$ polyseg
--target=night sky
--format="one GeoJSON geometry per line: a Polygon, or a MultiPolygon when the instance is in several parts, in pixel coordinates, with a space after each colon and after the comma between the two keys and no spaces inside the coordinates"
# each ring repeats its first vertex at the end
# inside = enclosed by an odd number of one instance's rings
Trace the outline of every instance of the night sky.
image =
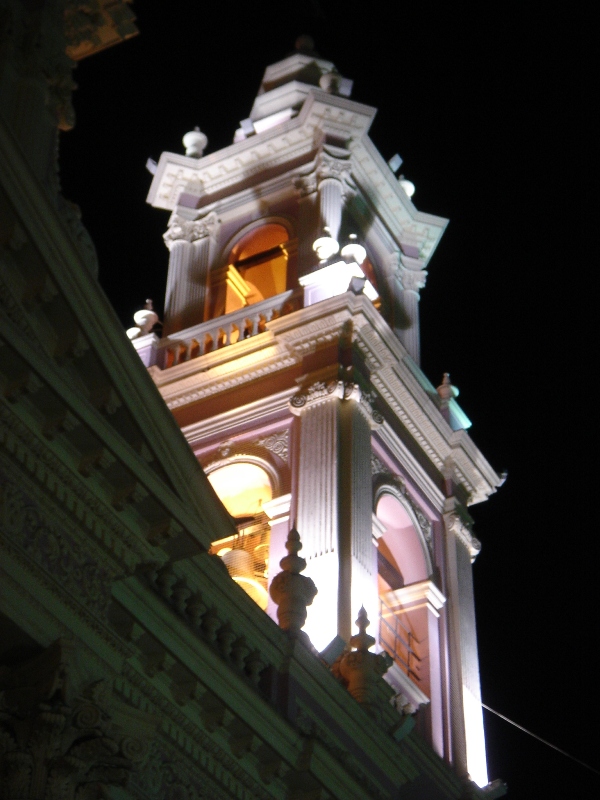
{"type": "MultiPolygon", "coordinates": [[[[151,180],[144,163],[165,151],[183,152],[181,136],[198,124],[209,138],[207,154],[230,144],[240,120],[248,116],[265,67],[291,54],[296,36],[310,33],[320,54],[354,82],[353,99],[379,108],[370,136],[386,160],[398,151],[404,160],[401,171],[416,184],[416,208],[451,219],[450,224],[430,264],[427,287],[421,292],[422,368],[436,386],[446,370],[460,390],[460,403],[473,422],[471,436],[497,471],[508,470],[507,483],[486,503],[471,508],[483,549],[474,567],[483,700],[488,705],[599,770],[598,750],[599,674],[593,646],[598,632],[594,583],[598,580],[596,447],[598,408],[595,274],[598,258],[592,247],[591,117],[598,97],[591,84],[592,22],[571,4],[538,4],[538,13],[513,2],[470,8],[463,4],[306,1],[293,10],[288,4],[256,0],[243,6],[172,1],[135,3],[141,36],[82,62],[75,72],[77,126],[60,141],[64,195],[78,203],[98,250],[101,283],[125,328],[132,324],[131,315],[151,296],[161,314],[169,253],[161,240],[169,215],[144,203],[151,180]]],[[[600,797],[600,778],[485,711],[490,777],[507,781],[512,799],[600,797]]]]}

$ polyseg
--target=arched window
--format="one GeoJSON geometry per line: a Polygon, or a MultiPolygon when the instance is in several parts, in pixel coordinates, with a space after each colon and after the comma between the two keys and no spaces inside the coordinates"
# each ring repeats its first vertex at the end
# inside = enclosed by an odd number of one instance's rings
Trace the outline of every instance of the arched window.
{"type": "Polygon", "coordinates": [[[238,460],[212,469],[207,467],[208,478],[216,493],[228,511],[238,522],[238,534],[215,542],[211,546],[211,552],[222,558],[231,576],[262,609],[266,610],[268,599],[267,586],[270,533],[269,521],[262,507],[273,498],[273,484],[267,470],[258,464],[250,461],[238,460]]]}
{"type": "Polygon", "coordinates": [[[287,274],[288,254],[286,246],[289,240],[288,230],[281,224],[273,222],[255,227],[239,239],[231,250],[228,260],[231,273],[224,311],[228,313],[284,292],[287,288],[287,274]],[[232,277],[238,278],[237,283],[232,277]]]}
{"type": "Polygon", "coordinates": [[[392,656],[399,668],[428,696],[430,687],[429,668],[429,641],[427,619],[422,612],[423,607],[422,588],[428,581],[432,572],[431,561],[426,545],[411,507],[396,486],[384,487],[377,491],[375,501],[375,513],[379,522],[378,555],[378,582],[380,602],[380,623],[379,638],[380,646],[392,656]]]}

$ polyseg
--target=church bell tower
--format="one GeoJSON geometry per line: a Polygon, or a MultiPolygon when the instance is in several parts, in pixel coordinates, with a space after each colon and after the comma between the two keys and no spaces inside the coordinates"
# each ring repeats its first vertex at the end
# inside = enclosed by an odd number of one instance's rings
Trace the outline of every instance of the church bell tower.
{"type": "Polygon", "coordinates": [[[437,390],[419,368],[419,294],[447,220],[416,210],[410,188],[381,157],[368,135],[376,109],[350,99],[352,84],[332,64],[307,48],[267,68],[249,117],[241,122],[231,146],[204,156],[207,138],[199,129],[184,136],[185,154],[163,153],[156,167],[147,202],[171,213],[164,239],[170,254],[162,338],[149,332],[156,317],[150,309],[139,313],[129,336],[217,493],[237,524],[238,534],[212,544],[234,580],[273,618],[268,588],[281,560],[290,527],[298,529],[308,565],[305,572],[319,588],[304,628],[317,650],[333,652],[349,640],[359,608],[365,606],[379,650],[386,650],[395,662],[385,677],[437,753],[480,786],[487,784],[471,569],[480,546],[473,535],[467,506],[485,500],[501,482],[466,432],[470,423],[458,405],[448,375],[437,390]]]}

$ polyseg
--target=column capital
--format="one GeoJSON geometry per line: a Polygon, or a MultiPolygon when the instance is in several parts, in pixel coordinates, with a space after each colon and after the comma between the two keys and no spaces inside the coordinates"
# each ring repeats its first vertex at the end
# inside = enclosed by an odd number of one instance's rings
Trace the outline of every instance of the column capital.
{"type": "Polygon", "coordinates": [[[418,269],[412,269],[401,265],[398,272],[400,281],[403,289],[406,291],[414,291],[418,296],[419,290],[425,287],[428,275],[427,271],[418,269]]]}
{"type": "Polygon", "coordinates": [[[356,193],[356,188],[351,177],[351,167],[350,154],[342,153],[336,155],[326,152],[321,152],[317,158],[315,174],[318,187],[326,180],[336,180],[342,185],[342,195],[343,199],[356,193]]]}
{"type": "Polygon", "coordinates": [[[376,399],[375,391],[363,391],[358,383],[352,381],[332,380],[327,382],[323,381],[316,381],[292,396],[290,400],[290,411],[297,416],[301,414],[303,409],[331,398],[335,398],[346,401],[353,400],[365,416],[372,428],[380,426],[384,420],[383,416],[374,406],[376,399]]]}
{"type": "Polygon", "coordinates": [[[452,534],[465,546],[469,553],[471,560],[472,564],[481,550],[481,544],[477,538],[473,534],[471,524],[464,519],[457,509],[454,498],[449,498],[445,503],[444,523],[447,531],[452,534]]]}
{"type": "Polygon", "coordinates": [[[197,219],[189,220],[175,212],[171,216],[168,228],[163,237],[166,245],[170,250],[176,241],[185,241],[191,243],[209,236],[214,236],[218,227],[219,221],[215,212],[212,211],[202,217],[197,219]]]}

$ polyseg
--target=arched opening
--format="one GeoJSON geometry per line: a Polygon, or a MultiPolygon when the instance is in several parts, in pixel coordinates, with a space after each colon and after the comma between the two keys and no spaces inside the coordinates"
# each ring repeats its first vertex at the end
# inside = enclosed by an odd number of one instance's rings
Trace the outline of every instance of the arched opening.
{"type": "Polygon", "coordinates": [[[207,468],[209,481],[227,510],[238,522],[238,534],[213,542],[210,552],[221,557],[226,565],[230,575],[262,609],[266,611],[268,600],[267,586],[269,562],[270,530],[269,521],[262,507],[273,498],[273,483],[266,469],[255,463],[243,460],[237,460],[211,470],[207,468]]]}
{"type": "Polygon", "coordinates": [[[289,241],[289,233],[284,225],[272,222],[255,227],[238,240],[229,254],[228,288],[226,297],[224,314],[282,293],[287,290],[287,277],[288,254],[286,246],[289,241]]]}
{"type": "Polygon", "coordinates": [[[419,587],[428,580],[431,572],[431,563],[424,541],[408,505],[402,499],[399,491],[392,487],[380,490],[376,498],[375,513],[379,521],[382,534],[378,539],[378,585],[380,604],[380,621],[379,638],[380,646],[390,654],[400,669],[427,694],[429,689],[428,641],[427,620],[422,613],[423,603],[419,600],[415,602],[414,587],[419,587]]]}

